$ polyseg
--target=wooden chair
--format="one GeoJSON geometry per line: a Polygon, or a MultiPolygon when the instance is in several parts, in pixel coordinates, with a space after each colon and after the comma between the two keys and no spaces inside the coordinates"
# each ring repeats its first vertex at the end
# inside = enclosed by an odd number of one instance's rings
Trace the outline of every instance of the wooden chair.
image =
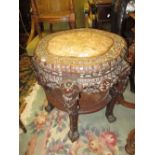
{"type": "Polygon", "coordinates": [[[76,28],[75,14],[74,9],[73,0],[31,0],[31,30],[29,38],[27,44],[29,44],[33,38],[36,32],[38,33],[39,37],[42,37],[41,31],[42,31],[41,23],[46,22],[46,23],[50,23],[50,30],[52,30],[52,24],[62,22],[68,22],[70,28],[76,28]]]}

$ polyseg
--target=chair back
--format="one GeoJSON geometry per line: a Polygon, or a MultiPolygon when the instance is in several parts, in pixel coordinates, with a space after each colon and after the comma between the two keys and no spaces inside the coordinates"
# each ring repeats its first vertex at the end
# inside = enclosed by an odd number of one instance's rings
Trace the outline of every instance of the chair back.
{"type": "Polygon", "coordinates": [[[68,22],[69,26],[70,29],[76,28],[76,19],[74,9],[74,5],[73,0],[31,0],[31,30],[29,38],[27,42],[27,44],[29,44],[33,38],[36,32],[38,33],[40,38],[42,38],[42,32],[44,28],[43,23],[45,22],[49,24],[50,26],[50,31],[54,31],[53,30],[52,24],[62,22],[68,22]]]}
{"type": "Polygon", "coordinates": [[[51,14],[55,13],[55,14],[59,12],[67,12],[65,11],[72,13],[74,12],[73,1],[74,0],[31,0],[32,8],[32,13],[36,13],[38,15],[42,15],[51,14]]]}

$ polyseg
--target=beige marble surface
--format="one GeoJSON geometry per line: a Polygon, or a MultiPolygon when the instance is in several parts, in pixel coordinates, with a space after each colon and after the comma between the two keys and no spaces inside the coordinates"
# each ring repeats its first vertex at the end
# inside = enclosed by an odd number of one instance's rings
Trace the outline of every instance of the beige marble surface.
{"type": "Polygon", "coordinates": [[[88,30],[86,31],[70,31],[70,33],[64,33],[56,35],[49,40],[47,49],[48,51],[48,53],[59,56],[79,57],[90,57],[102,55],[108,51],[109,49],[113,44],[113,39],[111,38],[107,35],[103,35],[103,34],[96,31],[88,30]]]}

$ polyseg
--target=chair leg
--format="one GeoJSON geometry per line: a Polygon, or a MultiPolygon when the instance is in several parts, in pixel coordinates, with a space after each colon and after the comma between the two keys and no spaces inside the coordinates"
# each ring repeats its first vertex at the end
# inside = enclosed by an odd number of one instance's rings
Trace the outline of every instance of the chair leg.
{"type": "Polygon", "coordinates": [[[50,22],[50,32],[53,32],[53,26],[50,22]]]}
{"type": "Polygon", "coordinates": [[[70,29],[72,29],[76,28],[76,22],[74,21],[69,21],[69,25],[70,29]]]}
{"type": "Polygon", "coordinates": [[[37,18],[36,20],[36,30],[40,38],[42,38],[41,29],[40,24],[37,18]]]}
{"type": "Polygon", "coordinates": [[[111,97],[112,97],[111,101],[107,104],[106,109],[106,113],[105,114],[107,119],[109,123],[111,123],[115,121],[116,121],[116,117],[114,116],[113,111],[115,105],[117,101],[117,97],[118,95],[114,88],[111,88],[110,93],[111,97]]]}
{"type": "Polygon", "coordinates": [[[43,32],[44,30],[44,25],[41,21],[41,23],[39,23],[40,31],[43,32]]]}
{"type": "Polygon", "coordinates": [[[31,18],[31,30],[27,43],[27,45],[31,42],[34,37],[35,33],[35,22],[34,18],[31,18]]]}
{"type": "Polygon", "coordinates": [[[49,114],[51,112],[54,107],[51,103],[48,102],[48,104],[45,108],[45,109],[49,114]]]}
{"type": "Polygon", "coordinates": [[[76,24],[75,15],[73,13],[69,18],[69,25],[70,29],[75,29],[76,28],[76,24]]]}

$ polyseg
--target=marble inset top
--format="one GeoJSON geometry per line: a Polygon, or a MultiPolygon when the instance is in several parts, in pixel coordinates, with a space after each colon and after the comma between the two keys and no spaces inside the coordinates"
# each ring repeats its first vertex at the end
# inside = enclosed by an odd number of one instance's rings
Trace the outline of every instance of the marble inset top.
{"type": "Polygon", "coordinates": [[[101,30],[94,29],[88,28],[84,28],[80,29],[75,29],[53,33],[43,38],[39,43],[35,51],[34,57],[41,61],[41,62],[45,62],[48,64],[53,64],[70,65],[79,66],[77,65],[88,66],[98,64],[103,64],[107,62],[111,61],[123,56],[125,54],[126,48],[126,43],[124,39],[120,36],[113,33],[101,30]]]}
{"type": "Polygon", "coordinates": [[[59,33],[51,38],[48,43],[47,50],[49,54],[58,55],[56,56],[75,57],[92,57],[102,55],[108,51],[109,49],[113,44],[113,39],[108,36],[109,35],[105,36],[101,33],[93,33],[95,32],[91,30],[87,31],[72,31],[68,33],[68,31],[65,32],[61,34],[62,33],[59,33]]]}

